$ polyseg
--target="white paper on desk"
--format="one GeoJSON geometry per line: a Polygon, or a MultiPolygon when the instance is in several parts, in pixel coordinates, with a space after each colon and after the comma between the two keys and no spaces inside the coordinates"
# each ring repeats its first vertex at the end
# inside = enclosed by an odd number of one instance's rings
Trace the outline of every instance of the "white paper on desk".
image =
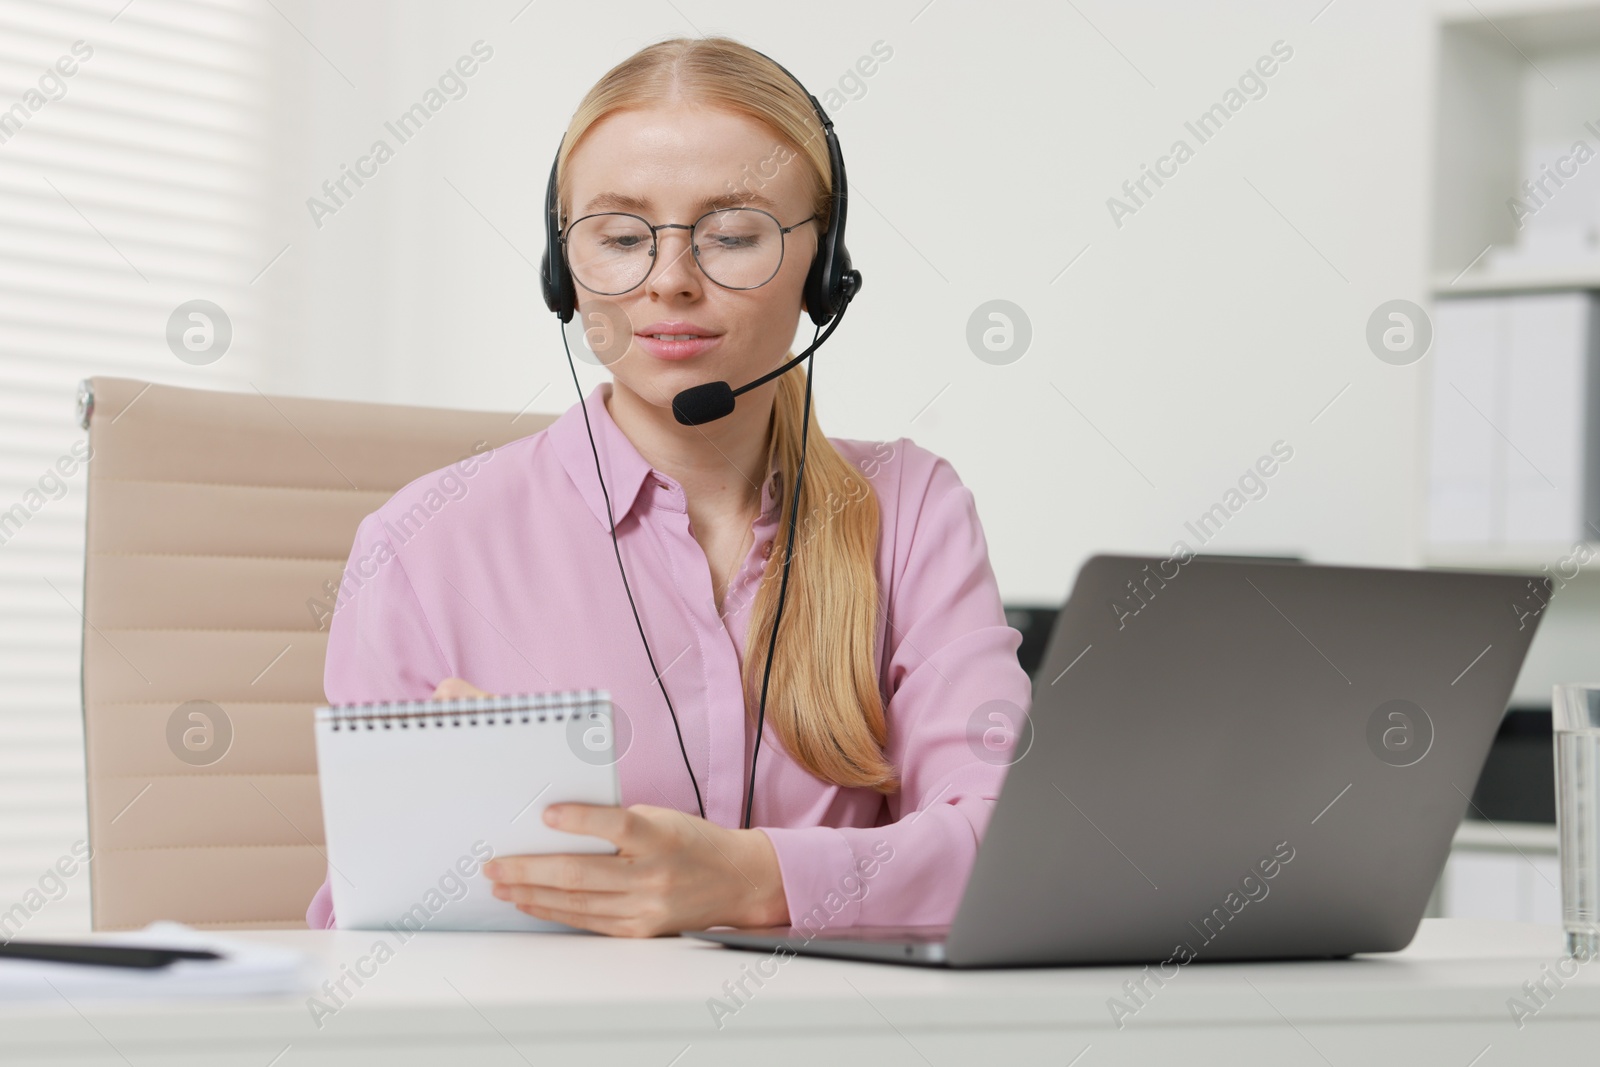
{"type": "Polygon", "coordinates": [[[269,995],[310,991],[315,984],[307,968],[312,959],[305,953],[285,947],[227,938],[171,921],[155,921],[140,930],[97,934],[91,938],[52,939],[86,944],[130,946],[137,945],[212,950],[224,955],[222,960],[179,960],[165,967],[150,969],[78,964],[0,957],[0,1002],[44,998],[74,1002],[81,998],[140,997],[208,998],[269,995]]]}
{"type": "Polygon", "coordinates": [[[315,734],[335,920],[339,929],[566,931],[573,928],[533,917],[495,896],[480,866],[492,856],[550,853],[615,853],[615,846],[600,838],[554,830],[542,821],[544,807],[562,801],[619,806],[610,697],[604,689],[487,698],[358,705],[316,709],[315,734]]]}

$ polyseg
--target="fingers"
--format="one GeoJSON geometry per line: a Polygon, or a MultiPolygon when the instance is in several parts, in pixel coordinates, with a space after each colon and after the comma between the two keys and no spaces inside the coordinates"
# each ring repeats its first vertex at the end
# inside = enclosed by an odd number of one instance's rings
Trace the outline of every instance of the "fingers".
{"type": "Polygon", "coordinates": [[[501,856],[484,865],[483,873],[498,885],[544,887],[572,891],[601,892],[622,892],[636,887],[638,879],[632,860],[619,857],[572,854],[501,856]]]}
{"type": "Polygon", "coordinates": [[[511,885],[496,883],[493,890],[494,896],[520,906],[529,905],[544,910],[597,918],[623,918],[639,913],[640,902],[636,894],[617,892],[599,892],[573,891],[538,885],[511,885]]]}
{"type": "Polygon", "coordinates": [[[627,807],[565,803],[551,805],[543,814],[547,824],[563,831],[597,837],[617,845],[616,855],[558,854],[500,856],[483,865],[483,874],[492,880],[494,897],[510,902],[525,914],[612,936],[646,937],[704,925],[703,886],[707,865],[724,868],[728,856],[710,857],[714,843],[695,818],[672,809],[641,805],[627,807]]]}
{"type": "Polygon", "coordinates": [[[635,914],[625,917],[617,917],[549,908],[536,904],[519,904],[518,909],[529,915],[610,936],[629,937],[649,937],[678,932],[666,925],[664,916],[635,914]]]}
{"type": "Polygon", "coordinates": [[[642,898],[632,860],[613,856],[554,855],[501,857],[485,865],[485,872],[496,878],[491,891],[496,898],[509,901],[526,914],[613,936],[652,936],[663,931],[664,912],[659,901],[642,898]]]}
{"type": "Polygon", "coordinates": [[[457,677],[449,677],[439,683],[434,692],[431,699],[448,699],[489,696],[490,694],[457,677]]]}
{"type": "Polygon", "coordinates": [[[562,803],[549,805],[542,814],[546,824],[562,831],[599,837],[611,842],[623,851],[630,851],[642,845],[641,837],[647,830],[647,820],[641,809],[653,811],[640,804],[628,809],[618,807],[572,803],[562,803]]]}

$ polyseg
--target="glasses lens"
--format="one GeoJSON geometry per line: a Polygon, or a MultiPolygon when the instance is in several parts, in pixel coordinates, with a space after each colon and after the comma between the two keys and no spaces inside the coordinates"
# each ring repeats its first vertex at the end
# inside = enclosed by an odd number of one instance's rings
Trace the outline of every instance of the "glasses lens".
{"type": "MultiPolygon", "coordinates": [[[[763,211],[747,208],[735,208],[706,214],[697,224],[691,237],[701,270],[715,283],[733,289],[755,288],[767,282],[776,274],[782,260],[783,235],[776,219],[763,211]]],[[[569,227],[565,253],[574,279],[588,291],[603,295],[620,295],[637,287],[650,272],[654,244],[648,224],[636,216],[622,213],[602,213],[581,218],[569,227]]]]}
{"type": "Polygon", "coordinates": [[[566,257],[574,279],[585,288],[598,294],[617,295],[631,290],[641,283],[650,269],[653,239],[649,227],[639,217],[618,213],[605,213],[582,218],[569,227],[566,243],[566,257]]]}
{"type": "Polygon", "coordinates": [[[693,236],[701,269],[715,282],[728,288],[743,289],[761,286],[775,275],[781,262],[783,247],[783,236],[777,220],[765,212],[748,208],[734,208],[708,214],[697,223],[693,236]]]}

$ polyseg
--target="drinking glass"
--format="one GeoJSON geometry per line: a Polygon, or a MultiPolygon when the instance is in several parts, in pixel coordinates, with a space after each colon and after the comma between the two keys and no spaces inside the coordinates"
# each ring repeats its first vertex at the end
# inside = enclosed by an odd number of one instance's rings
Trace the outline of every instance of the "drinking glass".
{"type": "Polygon", "coordinates": [[[1560,684],[1553,686],[1552,714],[1556,799],[1563,922],[1568,955],[1588,959],[1600,951],[1600,683],[1560,684]]]}

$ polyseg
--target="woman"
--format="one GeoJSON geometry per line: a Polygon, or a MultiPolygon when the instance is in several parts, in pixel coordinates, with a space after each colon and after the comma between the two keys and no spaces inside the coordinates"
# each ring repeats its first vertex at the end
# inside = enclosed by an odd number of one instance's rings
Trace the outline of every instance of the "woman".
{"type": "MultiPolygon", "coordinates": [[[[741,826],[765,655],[778,600],[794,472],[799,469],[806,384],[800,367],[740,396],[732,414],[693,428],[674,419],[672,397],[695,384],[752,381],[790,359],[806,275],[831,211],[831,177],[822,126],[804,91],[763,55],[726,38],[673,39],[646,47],[607,73],[578,107],[557,155],[557,184],[580,318],[587,309],[626,324],[628,347],[605,358],[613,377],[544,430],[486,453],[467,490],[420,526],[400,527],[438,478],[420,477],[360,523],[350,560],[393,557],[337,607],[329,632],[324,693],[333,703],[606,687],[617,710],[621,808],[552,804],[549,824],[613,841],[616,855],[505,856],[484,866],[494,894],[532,915],[611,935],[650,936],[712,926],[940,924],[951,920],[1005,771],[984,741],[999,707],[1020,715],[1031,703],[1031,682],[1015,657],[1021,634],[1007,626],[973,499],[949,463],[905,438],[883,443],[824,437],[812,414],[791,570],[771,672],[750,829],[741,826]],[[690,252],[689,226],[732,203],[762,208],[783,228],[780,259],[764,284],[731,286],[716,257],[690,252]],[[596,278],[601,266],[582,259],[584,217],[629,212],[655,225],[656,253],[628,292],[596,278]],[[647,660],[615,560],[620,551],[659,675],[647,660]],[[599,484],[590,432],[605,475],[599,484]]],[[[313,929],[336,925],[326,882],[306,913],[313,929]]]]}

